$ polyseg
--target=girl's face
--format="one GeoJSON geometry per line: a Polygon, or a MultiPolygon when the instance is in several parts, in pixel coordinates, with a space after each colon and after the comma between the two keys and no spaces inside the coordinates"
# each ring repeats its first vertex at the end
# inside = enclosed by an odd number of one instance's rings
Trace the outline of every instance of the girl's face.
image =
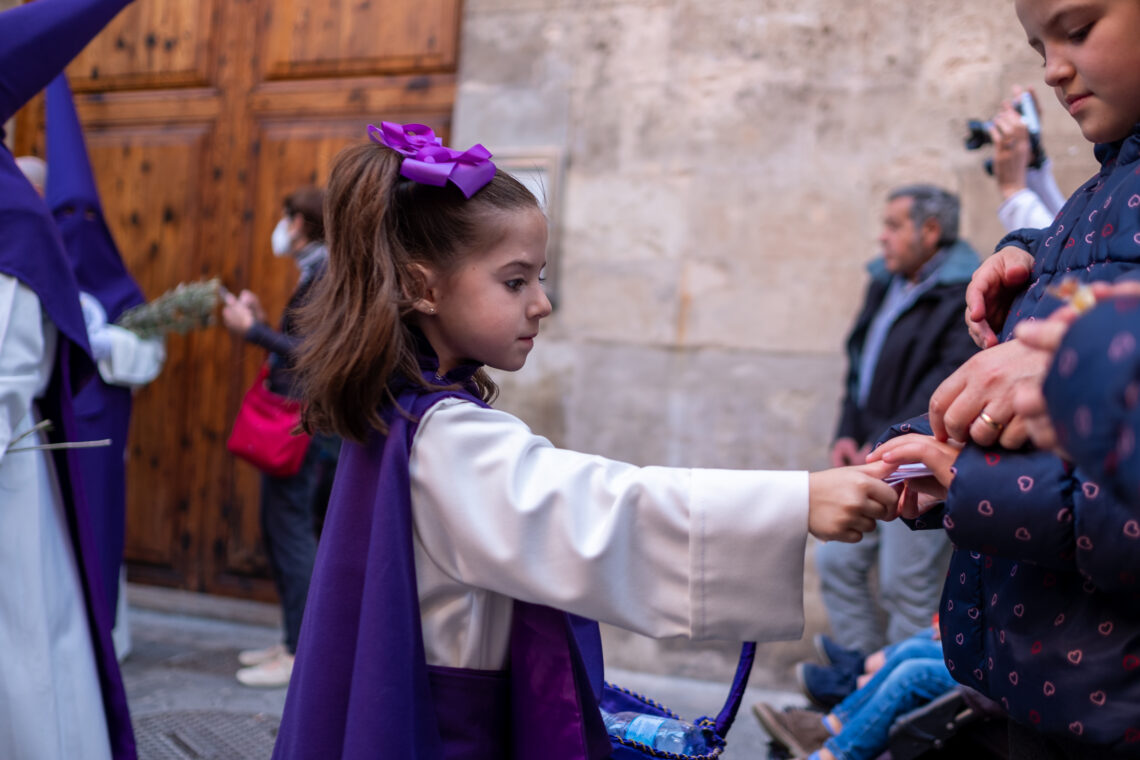
{"type": "Polygon", "coordinates": [[[1095,143],[1111,142],[1125,138],[1140,120],[1140,0],[1015,0],[1017,13],[1031,44],[1045,59],[1045,82],[1054,89],[1059,100],[1078,124],[1085,138],[1095,143]]]}
{"type": "Polygon", "coordinates": [[[420,326],[440,359],[440,374],[444,374],[465,360],[473,360],[500,370],[513,371],[521,368],[533,346],[540,320],[551,314],[551,305],[539,278],[544,267],[547,241],[547,220],[537,208],[500,213],[496,218],[501,233],[489,247],[467,253],[454,272],[443,275],[429,274],[426,295],[417,305],[420,326]]]}

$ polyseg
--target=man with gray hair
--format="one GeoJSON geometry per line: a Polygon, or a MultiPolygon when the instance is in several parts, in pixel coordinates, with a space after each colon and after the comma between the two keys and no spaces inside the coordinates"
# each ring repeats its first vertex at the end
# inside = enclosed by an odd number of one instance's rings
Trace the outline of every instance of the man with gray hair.
{"type": "MultiPolygon", "coordinates": [[[[926,412],[930,396],[940,382],[977,350],[963,321],[964,292],[980,259],[970,245],[958,238],[959,202],[957,196],[931,185],[909,185],[889,192],[879,237],[881,256],[869,264],[871,278],[860,313],[847,340],[848,368],[842,411],[831,453],[832,466],[861,464],[877,438],[892,424],[926,412]]],[[[867,654],[929,627],[938,603],[951,548],[943,530],[913,531],[897,521],[882,524],[858,544],[829,543],[818,546],[816,556],[824,600],[835,639],[818,641],[821,650],[837,645],[867,654]],[[872,569],[878,572],[878,594],[871,589],[872,569]]],[[[799,675],[809,695],[824,703],[825,685],[812,682],[812,671],[800,668],[799,675]]]]}

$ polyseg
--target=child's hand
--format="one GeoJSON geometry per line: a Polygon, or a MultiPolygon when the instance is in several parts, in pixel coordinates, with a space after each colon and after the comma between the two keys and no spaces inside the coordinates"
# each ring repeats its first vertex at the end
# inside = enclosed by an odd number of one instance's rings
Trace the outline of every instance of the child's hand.
{"type": "Polygon", "coordinates": [[[881,480],[894,467],[882,462],[870,464],[826,470],[809,474],[809,532],[823,541],[836,540],[851,543],[858,542],[864,533],[874,530],[876,521],[895,519],[899,497],[895,490],[881,480]]]}
{"type": "Polygon", "coordinates": [[[1004,323],[1012,300],[1029,279],[1034,263],[1033,257],[1025,250],[1012,246],[1008,246],[987,257],[974,273],[966,292],[966,321],[969,332],[977,345],[983,349],[995,346],[998,340],[994,330],[999,330],[1004,323]]]}
{"type": "Polygon", "coordinates": [[[929,435],[910,434],[887,440],[868,456],[869,462],[880,462],[890,465],[892,471],[900,465],[920,463],[931,469],[932,475],[924,478],[907,479],[900,503],[899,513],[907,519],[916,517],[936,503],[945,499],[950,484],[954,476],[952,467],[961,449],[961,444],[950,442],[941,442],[929,435]]]}

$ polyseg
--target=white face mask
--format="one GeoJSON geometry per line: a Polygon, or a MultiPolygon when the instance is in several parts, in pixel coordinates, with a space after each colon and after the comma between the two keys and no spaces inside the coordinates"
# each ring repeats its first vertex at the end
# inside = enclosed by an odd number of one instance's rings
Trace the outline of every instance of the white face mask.
{"type": "Polygon", "coordinates": [[[289,220],[283,217],[277,224],[272,232],[271,243],[273,254],[278,257],[289,255],[292,245],[292,240],[289,230],[289,220]]]}

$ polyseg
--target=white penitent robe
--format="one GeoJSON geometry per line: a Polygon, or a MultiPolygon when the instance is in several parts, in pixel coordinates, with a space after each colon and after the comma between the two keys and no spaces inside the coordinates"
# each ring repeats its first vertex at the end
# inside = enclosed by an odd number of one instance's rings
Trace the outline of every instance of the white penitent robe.
{"type": "MultiPolygon", "coordinates": [[[[111,756],[107,726],[75,555],[71,543],[54,466],[48,451],[6,451],[10,442],[38,421],[32,401],[45,390],[51,374],[57,337],[56,328],[45,316],[34,293],[12,277],[0,273],[0,580],[0,714],[0,755],[7,760],[106,760],[111,756]]],[[[47,442],[39,434],[16,443],[13,448],[47,442]]]]}
{"type": "Polygon", "coordinates": [[[640,467],[557,448],[511,415],[454,398],[438,402],[422,419],[411,447],[410,466],[415,562],[427,661],[433,665],[487,669],[503,668],[507,655],[513,598],[540,603],[651,636],[744,641],[799,638],[804,625],[802,597],[808,497],[808,473],[640,467]]]}

